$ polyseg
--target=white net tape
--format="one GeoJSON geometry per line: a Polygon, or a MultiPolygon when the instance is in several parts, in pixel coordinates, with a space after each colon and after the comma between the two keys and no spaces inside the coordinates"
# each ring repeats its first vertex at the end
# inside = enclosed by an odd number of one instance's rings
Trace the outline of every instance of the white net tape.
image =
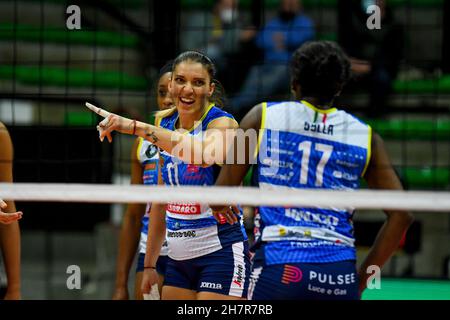
{"type": "Polygon", "coordinates": [[[334,208],[379,209],[401,209],[415,211],[450,211],[450,192],[404,191],[376,190],[336,191],[312,189],[281,189],[265,190],[257,188],[243,187],[175,187],[132,185],[67,184],[0,183],[0,199],[22,201],[69,202],[113,203],[180,202],[196,202],[212,204],[234,204],[258,206],[264,205],[271,206],[284,206],[334,208]]]}

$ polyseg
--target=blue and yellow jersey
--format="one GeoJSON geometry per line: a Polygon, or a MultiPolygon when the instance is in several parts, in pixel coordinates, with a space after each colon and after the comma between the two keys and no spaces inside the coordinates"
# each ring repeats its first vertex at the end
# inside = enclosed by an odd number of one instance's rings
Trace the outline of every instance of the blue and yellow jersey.
{"type": "MultiPolygon", "coordinates": [[[[144,185],[158,185],[159,159],[159,148],[143,138],[139,138],[139,143],[137,149],[137,158],[140,163],[142,167],[143,177],[142,175],[144,185]]],[[[145,254],[148,232],[149,213],[151,208],[151,203],[147,203],[146,210],[144,215],[142,219],[142,224],[140,241],[139,246],[139,252],[145,254]]],[[[160,255],[167,255],[167,244],[165,243],[162,248],[160,255]]]]}
{"type": "MultiPolygon", "coordinates": [[[[359,188],[359,179],[364,175],[370,159],[371,145],[371,127],[349,114],[336,109],[322,110],[316,108],[306,101],[296,102],[264,103],[259,141],[256,177],[260,188],[267,190],[291,188],[301,189],[306,188],[319,189],[352,190],[359,188]]],[[[262,243],[264,250],[264,257],[267,264],[292,263],[322,263],[356,259],[352,222],[353,208],[310,208],[288,207],[263,207],[259,207],[258,234],[258,243],[262,243]]]]}
{"type": "MultiPolygon", "coordinates": [[[[231,244],[242,241],[247,238],[241,222],[232,226],[225,222],[221,224],[217,223],[208,204],[194,203],[172,203],[167,204],[166,214],[167,240],[169,248],[169,256],[176,260],[186,260],[211,253],[231,244]]],[[[177,186],[177,185],[210,186],[214,185],[220,170],[218,165],[203,167],[186,163],[162,150],[161,155],[164,164],[161,169],[162,177],[166,185],[177,186]]],[[[186,132],[201,140],[210,123],[222,117],[234,119],[231,115],[211,104],[202,117],[190,131],[186,132]]],[[[175,130],[175,126],[178,119],[178,111],[161,119],[159,126],[171,130],[175,130]]]]}

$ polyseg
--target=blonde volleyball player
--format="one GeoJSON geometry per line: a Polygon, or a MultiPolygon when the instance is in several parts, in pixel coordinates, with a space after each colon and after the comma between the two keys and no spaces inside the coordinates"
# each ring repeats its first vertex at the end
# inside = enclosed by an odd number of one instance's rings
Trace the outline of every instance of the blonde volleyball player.
{"type": "MultiPolygon", "coordinates": [[[[241,128],[259,130],[260,138],[259,154],[255,168],[259,187],[263,189],[304,188],[351,190],[359,188],[359,178],[364,178],[370,188],[400,190],[402,186],[391,164],[380,136],[373,134],[368,125],[346,112],[333,107],[333,100],[340,93],[350,74],[350,61],[336,43],[319,41],[306,43],[295,52],[292,59],[292,87],[296,97],[295,101],[262,103],[254,107],[241,121],[241,128]]],[[[382,267],[397,249],[400,241],[412,221],[411,213],[398,210],[385,210],[387,218],[365,260],[357,272],[352,220],[354,212],[352,208],[320,208],[270,207],[260,206],[258,219],[259,235],[256,242],[249,294],[249,298],[258,300],[287,299],[319,299],[323,300],[358,299],[365,288],[368,276],[367,268],[372,265],[382,267]]],[[[216,185],[240,185],[250,165],[224,165],[216,185]]],[[[214,214],[231,215],[227,207],[213,207],[214,214]]]]}
{"type": "MultiPolygon", "coordinates": [[[[0,199],[0,249],[2,252],[7,278],[7,288],[4,300],[21,299],[20,266],[20,233],[18,220],[22,218],[22,212],[16,212],[15,204],[11,201],[6,202],[0,199]]],[[[0,144],[1,148],[0,157],[0,182],[13,182],[12,172],[13,148],[10,136],[5,126],[0,121],[0,144]]]]}
{"type": "MultiPolygon", "coordinates": [[[[128,278],[130,269],[138,247],[139,247],[139,252],[136,270],[134,296],[136,300],[142,300],[143,296],[141,288],[148,229],[149,212],[151,207],[151,203],[145,204],[129,203],[125,214],[121,230],[119,242],[119,250],[117,260],[115,288],[113,296],[113,300],[125,300],[129,299],[128,286],[128,278]]],[[[135,184],[154,185],[158,183],[159,159],[159,152],[157,147],[145,139],[138,137],[135,141],[132,149],[131,178],[131,183],[135,184]]],[[[168,85],[171,78],[172,64],[171,60],[159,71],[159,78],[157,86],[157,104],[160,111],[173,107],[173,101],[168,90],[168,85]]],[[[160,255],[156,265],[158,276],[158,287],[161,292],[167,261],[167,245],[163,245],[160,255]]]]}
{"type": "MultiPolygon", "coordinates": [[[[157,283],[156,263],[164,240],[165,232],[169,250],[169,259],[161,299],[227,299],[234,300],[246,298],[250,265],[246,235],[240,220],[240,215],[233,216],[227,222],[223,219],[217,222],[208,205],[197,203],[153,203],[150,215],[149,232],[144,268],[143,285],[143,292],[148,293],[152,285],[157,283]]],[[[148,140],[162,149],[159,184],[172,185],[213,185],[220,170],[219,164],[223,163],[223,159],[204,157],[203,150],[214,149],[219,143],[223,146],[222,155],[226,153],[226,136],[238,126],[232,116],[219,108],[220,101],[217,97],[220,85],[214,80],[215,66],[208,57],[198,52],[190,51],[181,54],[175,59],[169,89],[176,107],[157,114],[158,127],[117,116],[87,103],[88,108],[106,118],[98,126],[101,141],[106,137],[111,141],[111,134],[114,130],[129,134],[135,134],[148,140]]]]}

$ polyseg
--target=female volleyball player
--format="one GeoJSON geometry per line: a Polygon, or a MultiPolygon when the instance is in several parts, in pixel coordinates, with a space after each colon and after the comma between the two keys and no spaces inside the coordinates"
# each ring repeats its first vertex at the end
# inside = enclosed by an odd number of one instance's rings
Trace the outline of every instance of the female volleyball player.
{"type": "MultiPolygon", "coordinates": [[[[158,184],[175,185],[213,185],[219,172],[217,164],[221,164],[226,153],[226,138],[229,133],[228,129],[236,129],[238,125],[231,115],[217,107],[218,101],[215,96],[219,87],[214,79],[215,67],[209,58],[198,52],[188,51],[178,56],[174,62],[172,78],[168,86],[176,107],[156,114],[158,127],[117,116],[87,104],[90,109],[105,117],[98,126],[101,141],[105,136],[111,141],[111,132],[115,130],[124,133],[135,134],[148,140],[161,149],[161,167],[158,184]],[[223,145],[223,152],[219,152],[217,145],[223,145]],[[214,153],[202,152],[211,149],[218,152],[214,153]]],[[[161,204],[153,203],[150,214],[149,233],[144,266],[143,293],[149,292],[152,285],[157,282],[156,263],[163,242],[166,228],[169,256],[161,299],[240,299],[246,297],[250,264],[249,260],[246,235],[242,225],[238,219],[216,221],[208,205],[196,203],[175,203],[161,204]]]]}
{"type": "MultiPolygon", "coordinates": [[[[151,203],[145,204],[129,203],[125,214],[120,235],[119,244],[119,251],[117,260],[116,281],[115,289],[113,299],[120,300],[129,299],[128,288],[128,275],[138,246],[139,244],[139,253],[136,271],[135,284],[135,300],[142,300],[143,296],[141,288],[148,229],[148,215],[151,207],[151,203]]],[[[131,156],[132,161],[131,166],[131,183],[136,184],[155,185],[158,181],[159,157],[158,148],[145,139],[138,137],[133,146],[131,156]]],[[[168,91],[168,84],[170,80],[172,68],[172,62],[168,62],[160,71],[157,87],[157,104],[159,109],[162,110],[173,107],[173,101],[168,91]]],[[[163,246],[157,263],[158,281],[158,287],[161,293],[167,260],[167,246],[163,246]]]]}
{"type": "MultiPolygon", "coordinates": [[[[292,88],[295,93],[296,101],[264,103],[255,106],[241,122],[241,128],[259,130],[260,140],[256,171],[260,189],[307,188],[352,190],[359,188],[359,177],[365,178],[370,188],[401,190],[402,186],[393,169],[380,136],[372,133],[370,127],[350,114],[332,107],[334,98],[340,93],[350,74],[350,64],[348,58],[337,45],[331,42],[309,42],[301,47],[294,53],[292,61],[292,88]]],[[[412,217],[407,211],[385,210],[387,218],[365,260],[357,272],[352,222],[353,208],[320,208],[270,207],[260,206],[259,211],[259,230],[249,289],[249,299],[358,299],[365,288],[367,279],[372,273],[366,272],[369,266],[374,265],[381,268],[398,247],[400,240],[412,221],[412,217]]],[[[250,165],[224,165],[216,185],[240,185],[250,165]]],[[[215,214],[232,215],[228,207],[213,207],[215,214]]]]}
{"type": "MultiPolygon", "coordinates": [[[[15,204],[11,201],[4,202],[0,198],[0,247],[3,257],[7,279],[7,289],[5,299],[21,299],[20,282],[20,233],[18,220],[22,218],[22,212],[16,212],[15,204]]],[[[0,121],[0,144],[1,148],[0,157],[0,182],[13,182],[12,172],[13,148],[10,136],[5,126],[0,121]]]]}

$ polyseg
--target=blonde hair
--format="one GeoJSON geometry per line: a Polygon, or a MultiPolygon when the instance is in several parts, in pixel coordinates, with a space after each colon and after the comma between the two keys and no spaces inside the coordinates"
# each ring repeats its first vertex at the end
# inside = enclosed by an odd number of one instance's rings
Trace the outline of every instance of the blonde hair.
{"type": "Polygon", "coordinates": [[[155,124],[158,124],[158,118],[162,119],[163,118],[170,116],[177,110],[176,107],[177,106],[175,106],[168,109],[162,110],[155,112],[154,117],[155,115],[155,124]]]}

